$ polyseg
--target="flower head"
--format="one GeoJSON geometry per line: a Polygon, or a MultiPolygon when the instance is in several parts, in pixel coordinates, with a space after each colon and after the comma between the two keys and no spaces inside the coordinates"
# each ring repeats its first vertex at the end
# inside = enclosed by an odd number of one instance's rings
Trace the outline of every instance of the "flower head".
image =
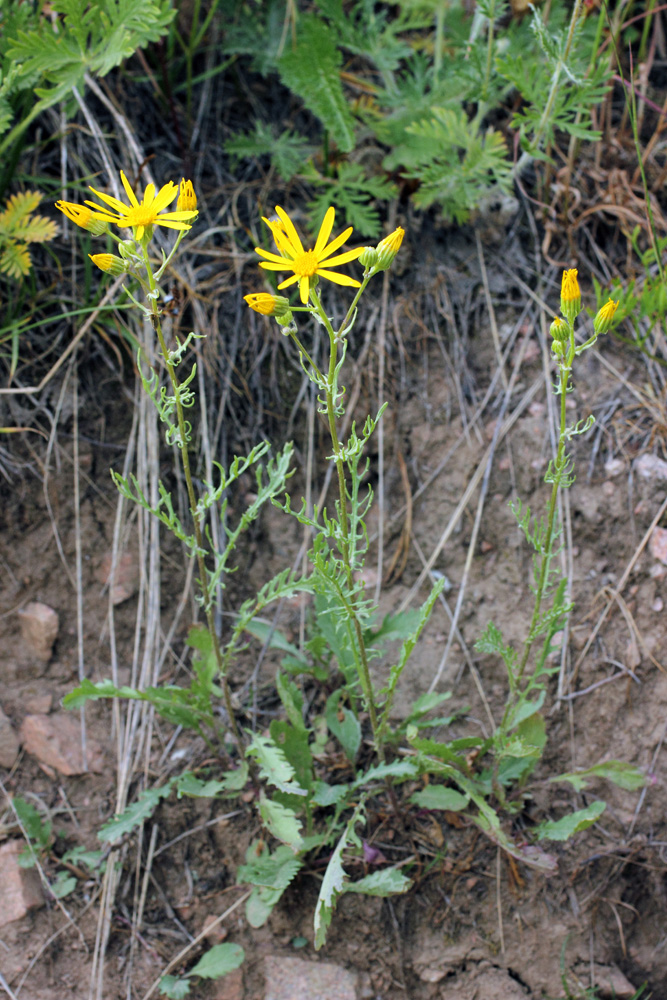
{"type": "Polygon", "coordinates": [[[609,331],[620,300],[615,302],[609,299],[607,303],[602,306],[594,318],[594,330],[597,335],[605,334],[609,331]]]}
{"type": "Polygon", "coordinates": [[[88,255],[94,264],[100,269],[114,276],[116,276],[127,272],[127,263],[121,258],[109,253],[99,253],[101,254],[88,255]]]}
{"type": "Polygon", "coordinates": [[[376,265],[378,270],[384,270],[388,269],[396,256],[401,246],[404,235],[404,229],[399,227],[382,240],[377,246],[378,260],[376,265]]]}
{"type": "Polygon", "coordinates": [[[336,256],[330,256],[343,245],[353,231],[351,226],[326,245],[333,227],[335,213],[333,207],[328,208],[321,226],[313,250],[305,250],[290,218],[280,206],[276,206],[279,223],[265,218],[263,220],[271,229],[279,254],[268,252],[260,248],[255,248],[256,252],[266,260],[259,263],[265,269],[277,271],[291,270],[294,274],[277,286],[280,290],[298,282],[301,302],[307,304],[309,297],[311,279],[320,276],[340,285],[359,287],[361,282],[328,269],[333,266],[337,266],[358,258],[364,248],[353,249],[336,256]]]}
{"type": "Polygon", "coordinates": [[[179,196],[177,202],[177,211],[192,211],[197,209],[197,197],[191,180],[186,180],[183,178],[180,183],[179,190],[179,196]]]}
{"type": "Polygon", "coordinates": [[[281,314],[289,309],[289,301],[286,297],[278,296],[268,293],[252,293],[244,296],[244,299],[251,309],[263,315],[268,315],[281,314]]]}
{"type": "Polygon", "coordinates": [[[569,339],[570,329],[569,325],[560,317],[555,317],[550,326],[549,331],[552,337],[557,341],[564,342],[569,339]]]}
{"type": "Polygon", "coordinates": [[[65,214],[67,218],[78,226],[90,232],[94,235],[101,235],[108,230],[108,222],[103,220],[98,217],[88,208],[77,204],[64,201],[59,201],[55,203],[55,207],[65,214]]]}
{"type": "Polygon", "coordinates": [[[578,272],[576,268],[564,271],[562,278],[561,291],[561,312],[568,322],[572,323],[581,310],[581,294],[579,284],[577,278],[578,272]]]}
{"type": "Polygon", "coordinates": [[[189,223],[198,215],[196,209],[179,210],[165,214],[164,209],[172,203],[178,192],[177,186],[171,180],[157,192],[154,184],[148,184],[140,203],[122,170],[120,175],[123,186],[130,202],[129,206],[115,198],[91,187],[90,190],[110,208],[103,207],[91,202],[86,202],[95,212],[95,217],[123,228],[132,228],[136,239],[141,240],[146,230],[155,225],[159,225],[178,230],[186,230],[191,228],[189,223]]]}

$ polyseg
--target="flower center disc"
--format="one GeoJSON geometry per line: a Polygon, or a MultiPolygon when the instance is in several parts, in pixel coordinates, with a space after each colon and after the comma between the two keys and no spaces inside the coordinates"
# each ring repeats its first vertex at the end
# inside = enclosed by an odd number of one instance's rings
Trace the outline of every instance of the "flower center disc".
{"type": "Polygon", "coordinates": [[[313,250],[309,250],[295,258],[292,264],[292,268],[295,274],[304,277],[304,276],[311,277],[316,273],[319,263],[318,259],[313,250]]]}
{"type": "Polygon", "coordinates": [[[156,213],[150,207],[140,206],[128,212],[128,225],[134,227],[143,226],[145,227],[151,225],[156,219],[156,213]]]}

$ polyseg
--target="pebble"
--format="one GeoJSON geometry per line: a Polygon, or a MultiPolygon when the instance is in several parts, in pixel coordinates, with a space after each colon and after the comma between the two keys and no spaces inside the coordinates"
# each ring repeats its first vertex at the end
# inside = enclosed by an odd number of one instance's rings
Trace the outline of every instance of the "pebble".
{"type": "Polygon", "coordinates": [[[30,602],[18,612],[20,619],[22,639],[29,652],[42,662],[47,663],[51,659],[54,643],[57,637],[59,629],[59,618],[56,612],[47,605],[40,602],[30,602]]]}
{"type": "Polygon", "coordinates": [[[19,750],[19,742],[16,734],[9,720],[0,708],[0,767],[10,770],[14,765],[18,756],[19,750]]]}
{"type": "Polygon", "coordinates": [[[647,480],[667,480],[667,462],[651,454],[643,454],[636,459],[634,465],[637,475],[647,480]]]}
{"type": "Polygon", "coordinates": [[[104,769],[104,759],[101,745],[87,734],[86,745],[86,761],[84,762],[81,744],[81,732],[79,716],[64,712],[59,712],[50,716],[37,714],[26,716],[20,730],[20,738],[25,750],[35,756],[47,771],[54,770],[66,776],[82,774],[88,771],[95,773],[102,773],[104,769]]]}
{"type": "Polygon", "coordinates": [[[649,544],[650,551],[653,558],[667,565],[667,529],[658,527],[653,530],[649,544]]]}
{"type": "Polygon", "coordinates": [[[613,478],[621,474],[625,468],[625,462],[619,458],[613,458],[607,460],[604,465],[604,468],[606,475],[613,478]]]}
{"type": "MultiPolygon", "coordinates": [[[[118,605],[131,598],[137,592],[139,580],[139,569],[137,560],[133,552],[123,552],[118,556],[112,586],[110,591],[112,605],[118,605]]],[[[112,552],[107,552],[103,557],[96,573],[97,580],[105,586],[110,585],[112,562],[112,552]]]]}
{"type": "Polygon", "coordinates": [[[22,840],[12,840],[0,845],[0,886],[2,886],[2,905],[0,909],[0,927],[24,917],[30,909],[44,906],[44,901],[39,876],[36,870],[21,868],[18,859],[25,845],[22,840]]]}
{"type": "Polygon", "coordinates": [[[266,983],[264,1000],[333,1000],[357,1000],[358,974],[331,963],[309,961],[299,958],[275,956],[265,956],[265,977],[266,983]]]}

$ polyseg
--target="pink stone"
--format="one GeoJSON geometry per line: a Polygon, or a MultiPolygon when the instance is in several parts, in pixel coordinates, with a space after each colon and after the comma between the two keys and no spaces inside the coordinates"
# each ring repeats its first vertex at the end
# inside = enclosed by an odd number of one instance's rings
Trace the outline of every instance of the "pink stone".
{"type": "Polygon", "coordinates": [[[80,722],[78,716],[63,711],[50,716],[42,715],[29,715],[24,719],[20,732],[20,737],[26,751],[34,755],[45,767],[54,769],[65,775],[76,775],[89,771],[102,774],[104,767],[103,751],[99,743],[88,735],[86,742],[86,764],[82,755],[80,722]]]}
{"type": "Polygon", "coordinates": [[[0,885],[2,889],[2,905],[0,909],[0,927],[19,919],[26,915],[30,909],[43,906],[44,902],[39,876],[35,870],[21,868],[18,862],[18,858],[25,845],[22,841],[12,840],[0,845],[0,885]]]}

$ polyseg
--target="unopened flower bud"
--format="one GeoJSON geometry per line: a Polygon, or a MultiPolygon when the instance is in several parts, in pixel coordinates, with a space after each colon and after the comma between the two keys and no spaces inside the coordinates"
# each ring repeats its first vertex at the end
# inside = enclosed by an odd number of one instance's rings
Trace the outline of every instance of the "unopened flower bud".
{"type": "Polygon", "coordinates": [[[118,243],[118,250],[121,257],[127,261],[134,261],[137,257],[138,247],[134,240],[123,240],[118,243]]]}
{"type": "Polygon", "coordinates": [[[67,218],[78,226],[97,236],[104,234],[108,231],[108,222],[98,216],[89,208],[72,203],[61,201],[55,202],[55,207],[65,214],[67,218]]]}
{"type": "Polygon", "coordinates": [[[182,179],[179,188],[179,196],[177,202],[177,211],[193,211],[197,209],[197,197],[191,180],[182,179]]]}
{"type": "Polygon", "coordinates": [[[290,309],[286,311],[275,315],[275,319],[279,326],[286,327],[293,323],[293,315],[290,309]]]}
{"type": "Polygon", "coordinates": [[[569,325],[560,317],[555,317],[550,326],[549,331],[554,340],[565,342],[569,339],[570,331],[569,325]]]}
{"type": "Polygon", "coordinates": [[[551,344],[551,351],[555,357],[562,357],[566,354],[567,348],[566,342],[554,339],[551,344]]]}
{"type": "Polygon", "coordinates": [[[358,259],[360,264],[367,269],[374,267],[377,263],[378,255],[377,249],[369,246],[364,248],[358,259]]]}
{"type": "Polygon", "coordinates": [[[577,278],[578,273],[577,269],[570,269],[563,272],[561,291],[561,311],[564,317],[572,324],[581,310],[581,294],[577,278]]]}
{"type": "Polygon", "coordinates": [[[377,262],[375,266],[378,271],[388,269],[396,256],[401,246],[404,235],[404,229],[399,227],[377,245],[377,262]]]}
{"type": "Polygon", "coordinates": [[[101,253],[103,254],[88,255],[93,262],[97,267],[113,276],[117,276],[126,273],[128,269],[126,261],[121,258],[109,253],[101,253]]]}
{"type": "Polygon", "coordinates": [[[610,298],[607,303],[600,308],[594,319],[594,330],[597,336],[607,333],[611,326],[614,316],[620,301],[613,302],[610,298]]]}
{"type": "Polygon", "coordinates": [[[283,296],[274,295],[270,293],[252,293],[243,297],[250,308],[263,315],[273,315],[283,313],[289,309],[289,300],[283,296]]]}

